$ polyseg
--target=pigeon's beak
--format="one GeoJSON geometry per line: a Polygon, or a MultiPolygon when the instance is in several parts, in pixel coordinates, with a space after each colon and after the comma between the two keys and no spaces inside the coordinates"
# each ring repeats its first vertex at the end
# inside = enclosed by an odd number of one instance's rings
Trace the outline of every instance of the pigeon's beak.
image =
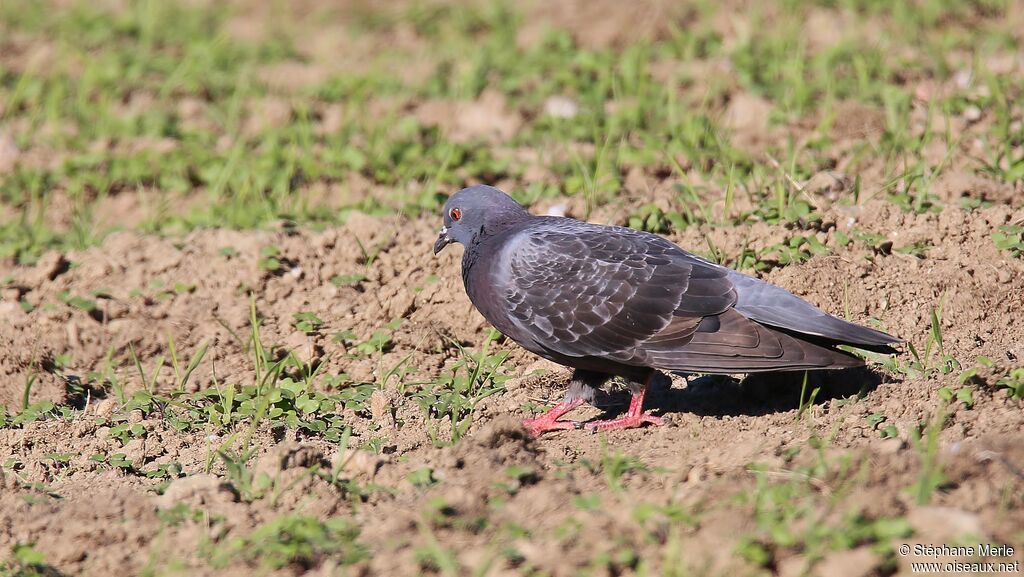
{"type": "Polygon", "coordinates": [[[434,255],[436,255],[448,245],[452,243],[453,239],[449,235],[448,227],[443,226],[440,230],[438,238],[435,242],[433,248],[434,255]]]}

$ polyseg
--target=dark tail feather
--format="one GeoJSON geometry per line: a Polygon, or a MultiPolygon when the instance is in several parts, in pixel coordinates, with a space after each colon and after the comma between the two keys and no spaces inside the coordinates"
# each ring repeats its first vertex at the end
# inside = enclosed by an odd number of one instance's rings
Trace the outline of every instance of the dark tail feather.
{"type": "Polygon", "coordinates": [[[774,358],[744,356],[732,354],[695,353],[686,355],[686,359],[669,369],[680,372],[720,373],[725,374],[784,371],[842,369],[864,366],[864,360],[850,353],[834,348],[821,346],[812,342],[795,338],[783,332],[768,329],[775,333],[783,349],[783,354],[774,358]]]}
{"type": "Polygon", "coordinates": [[[850,322],[825,312],[785,290],[730,269],[729,278],[737,288],[738,300],[735,305],[736,310],[754,321],[803,335],[813,335],[840,343],[858,346],[881,346],[902,343],[902,339],[877,330],[850,322]]]}
{"type": "MultiPolygon", "coordinates": [[[[668,371],[730,374],[773,371],[839,369],[862,366],[865,362],[855,355],[835,348],[840,343],[819,337],[813,337],[757,323],[734,311],[728,311],[717,317],[716,322],[703,330],[698,330],[690,341],[681,347],[649,350],[651,359],[656,367],[668,371]]],[[[888,347],[870,345],[874,350],[888,347]]]]}

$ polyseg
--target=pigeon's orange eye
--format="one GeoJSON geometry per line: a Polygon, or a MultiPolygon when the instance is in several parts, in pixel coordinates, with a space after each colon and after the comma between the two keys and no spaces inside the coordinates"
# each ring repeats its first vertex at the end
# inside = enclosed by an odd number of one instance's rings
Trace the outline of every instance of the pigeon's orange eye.
{"type": "Polygon", "coordinates": [[[453,221],[457,221],[461,219],[462,214],[460,208],[452,208],[449,212],[449,216],[453,221]]]}

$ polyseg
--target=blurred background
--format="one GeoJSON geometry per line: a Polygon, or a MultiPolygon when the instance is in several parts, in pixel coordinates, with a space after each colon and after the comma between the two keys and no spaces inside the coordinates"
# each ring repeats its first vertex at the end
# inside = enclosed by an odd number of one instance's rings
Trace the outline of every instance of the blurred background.
{"type": "Polygon", "coordinates": [[[669,1],[460,2],[440,0],[315,2],[104,0],[95,2],[7,0],[0,8],[0,260],[30,264],[46,249],[95,245],[114,228],[173,233],[204,227],[260,228],[284,221],[315,225],[341,222],[349,210],[415,215],[436,210],[443,195],[469,183],[486,182],[510,189],[519,199],[580,217],[599,217],[662,232],[697,222],[786,221],[838,200],[854,204],[866,197],[886,197],[916,212],[943,204],[1018,203],[1024,174],[1020,99],[1024,13],[1020,1],[901,0],[669,1]],[[795,195],[792,183],[810,184],[795,195]]]}

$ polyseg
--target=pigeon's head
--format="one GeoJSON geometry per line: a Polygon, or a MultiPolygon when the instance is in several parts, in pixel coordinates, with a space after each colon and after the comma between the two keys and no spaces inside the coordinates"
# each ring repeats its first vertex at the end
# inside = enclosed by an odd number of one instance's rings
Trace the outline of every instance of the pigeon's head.
{"type": "Polygon", "coordinates": [[[433,248],[436,255],[453,241],[469,246],[485,235],[495,234],[528,217],[529,213],[512,198],[500,190],[486,185],[477,185],[460,190],[450,196],[443,208],[443,225],[433,248]]]}

